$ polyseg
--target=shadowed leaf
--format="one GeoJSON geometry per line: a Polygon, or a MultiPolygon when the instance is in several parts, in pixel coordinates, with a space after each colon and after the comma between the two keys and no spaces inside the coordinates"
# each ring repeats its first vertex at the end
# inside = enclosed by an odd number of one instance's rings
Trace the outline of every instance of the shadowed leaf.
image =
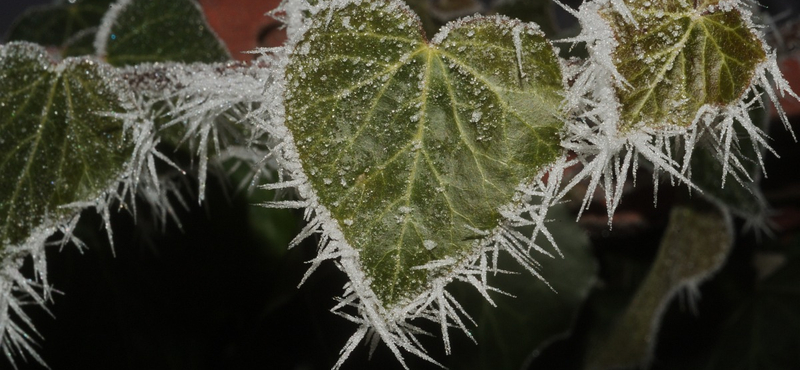
{"type": "Polygon", "coordinates": [[[212,63],[230,60],[230,54],[208,25],[200,7],[192,0],[153,1],[149,0],[122,0],[117,2],[107,14],[104,19],[95,41],[99,54],[114,66],[133,65],[146,62],[159,62],[168,61],[189,63],[196,62],[212,63]]]}
{"type": "Polygon", "coordinates": [[[91,55],[95,55],[94,41],[96,37],[97,29],[98,28],[95,27],[82,30],[74,35],[63,44],[62,55],[65,57],[74,56],[91,55]]]}
{"type": "MultiPolygon", "coordinates": [[[[800,354],[797,350],[800,346],[800,241],[795,233],[793,241],[786,243],[774,243],[778,247],[771,251],[780,263],[776,270],[756,281],[752,292],[736,305],[725,321],[720,331],[717,342],[704,368],[708,370],[730,370],[761,369],[770,370],[799,368],[800,364],[800,354]]],[[[741,270],[734,273],[742,274],[741,270]]]]}
{"type": "Polygon", "coordinates": [[[721,268],[729,254],[733,241],[732,226],[721,211],[712,206],[702,210],[697,207],[676,206],[672,210],[668,227],[660,245],[658,254],[646,278],[641,284],[631,302],[606,336],[595,342],[589,353],[589,369],[606,369],[629,368],[645,365],[651,360],[660,323],[666,307],[681,289],[689,289],[695,291],[701,282],[707,279],[721,268]]]}
{"type": "Polygon", "coordinates": [[[70,38],[82,30],[98,26],[113,0],[77,0],[69,3],[65,1],[57,4],[48,5],[31,8],[18,18],[11,27],[7,37],[8,41],[27,41],[49,46],[61,46],[70,38]]]}
{"type": "MultiPolygon", "coordinates": [[[[523,369],[523,364],[536,350],[540,350],[559,335],[568,335],[572,329],[578,312],[596,279],[597,265],[587,237],[581,228],[574,222],[564,206],[556,206],[548,213],[553,220],[548,226],[564,255],[565,259],[542,259],[541,272],[546,276],[552,288],[532,277],[500,274],[493,278],[492,283],[497,288],[515,296],[493,295],[497,307],[493,307],[471,289],[463,285],[455,285],[452,290],[455,298],[471,313],[477,324],[472,333],[478,345],[476,346],[464,337],[459,338],[461,346],[447,364],[450,369],[474,370],[483,369],[523,369]]],[[[514,270],[513,264],[501,258],[500,268],[514,270]]]]}

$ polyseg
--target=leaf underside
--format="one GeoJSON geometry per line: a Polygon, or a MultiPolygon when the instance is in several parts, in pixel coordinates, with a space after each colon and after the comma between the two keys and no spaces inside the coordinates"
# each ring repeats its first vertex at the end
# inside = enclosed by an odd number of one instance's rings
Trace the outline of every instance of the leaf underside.
{"type": "Polygon", "coordinates": [[[707,104],[721,106],[737,101],[746,91],[759,64],[766,60],[766,54],[759,39],[748,26],[738,9],[725,10],[714,8],[719,1],[705,1],[697,5],[678,0],[625,1],[638,24],[638,28],[608,7],[604,14],[614,30],[619,44],[613,55],[617,69],[630,85],[616,87],[621,106],[621,129],[630,129],[639,124],[655,128],[673,125],[685,127],[691,124],[700,108],[707,104]]]}
{"type": "Polygon", "coordinates": [[[117,178],[132,149],[129,143],[123,140],[123,121],[106,114],[113,112],[126,112],[120,87],[112,83],[113,71],[97,62],[89,59],[67,59],[58,67],[52,65],[45,50],[35,45],[26,43],[11,43],[0,48],[0,174],[0,248],[22,242],[37,227],[42,226],[46,219],[57,219],[68,211],[59,206],[96,197],[117,178]]]}
{"type": "Polygon", "coordinates": [[[501,217],[497,207],[511,202],[517,185],[537,174],[543,166],[555,160],[559,150],[561,71],[553,49],[536,27],[497,17],[468,19],[446,27],[447,36],[432,42],[425,41],[418,18],[404,5],[383,1],[352,3],[341,8],[322,12],[299,44],[287,69],[286,126],[291,130],[306,173],[319,198],[342,228],[347,242],[356,250],[379,299],[387,306],[424,291],[430,277],[426,272],[411,268],[448,257],[458,259],[471,251],[480,233],[497,227],[501,217]]]}
{"type": "Polygon", "coordinates": [[[167,1],[133,0],[128,2],[123,2],[123,7],[117,14],[111,13],[107,16],[115,16],[107,32],[101,32],[97,35],[102,38],[101,42],[105,44],[105,58],[108,63],[116,66],[133,65],[148,62],[164,62],[168,61],[190,63],[197,62],[210,63],[230,60],[230,54],[208,25],[200,7],[192,0],[173,0],[167,1]]]}

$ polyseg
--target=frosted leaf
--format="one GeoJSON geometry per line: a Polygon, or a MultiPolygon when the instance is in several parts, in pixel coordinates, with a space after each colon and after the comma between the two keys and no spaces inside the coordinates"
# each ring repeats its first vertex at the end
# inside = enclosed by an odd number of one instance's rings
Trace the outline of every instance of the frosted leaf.
{"type": "Polygon", "coordinates": [[[129,161],[135,150],[133,140],[128,140],[132,121],[125,117],[133,107],[131,96],[113,69],[94,60],[69,58],[54,66],[43,48],[32,44],[15,42],[0,47],[0,123],[4,135],[0,139],[0,171],[5,175],[0,178],[0,300],[0,346],[13,363],[13,353],[28,352],[38,361],[42,362],[31,346],[32,338],[26,333],[33,330],[32,323],[22,310],[22,301],[43,305],[48,300],[49,294],[43,248],[48,238],[59,230],[64,234],[62,244],[70,241],[82,245],[72,234],[81,210],[92,206],[104,210],[104,219],[108,220],[108,205],[115,197],[114,192],[120,179],[131,173],[129,161]],[[26,279],[18,270],[24,259],[30,256],[34,259],[35,280],[26,279]]]}
{"type": "MultiPolygon", "coordinates": [[[[735,152],[732,158],[740,160],[741,170],[734,172],[729,172],[723,188],[722,170],[724,169],[719,156],[725,152],[721,150],[718,140],[706,131],[696,143],[691,158],[690,175],[692,180],[702,191],[702,196],[716,203],[736,216],[744,218],[755,226],[760,228],[755,231],[769,231],[766,226],[768,209],[767,203],[758,184],[761,176],[757,158],[761,154],[754,151],[760,148],[754,148],[747,132],[740,126],[734,126],[729,136],[738,138],[737,143],[732,147],[735,152]]],[[[767,109],[761,108],[750,112],[756,127],[763,128],[769,125],[767,109]]]]}
{"type": "Polygon", "coordinates": [[[694,2],[663,0],[646,2],[636,1],[601,0],[584,3],[577,11],[568,10],[580,20],[583,29],[580,35],[566,41],[585,42],[590,56],[585,62],[576,62],[569,79],[573,81],[567,93],[566,105],[571,108],[577,119],[569,123],[563,146],[577,153],[585,168],[567,187],[567,190],[583,178],[591,179],[584,201],[584,210],[598,186],[602,187],[607,200],[609,222],[620,201],[628,171],[637,166],[639,156],[652,163],[655,185],[661,172],[698,190],[691,182],[693,149],[697,143],[711,141],[714,155],[721,165],[722,187],[730,175],[743,184],[751,178],[744,167],[735,127],[741,128],[749,136],[757,164],[762,164],[761,148],[769,148],[765,134],[750,118],[749,111],[761,103],[759,99],[748,99],[747,95],[760,97],[764,92],[775,103],[779,94],[795,96],[777,69],[775,55],[769,51],[750,19],[751,15],[745,3],[737,0],[694,2]]]}
{"type": "Polygon", "coordinates": [[[563,82],[558,58],[537,27],[502,17],[472,17],[447,25],[429,42],[421,35],[417,17],[401,2],[336,1],[317,8],[305,33],[299,36],[285,73],[285,104],[274,106],[269,112],[277,121],[264,120],[265,129],[278,136],[290,129],[292,136],[274,148],[287,175],[301,182],[297,192],[307,201],[272,205],[306,207],[309,223],[292,245],[314,233],[321,233],[319,254],[311,263],[310,273],[323,261],[335,259],[351,281],[334,311],[363,326],[345,347],[343,357],[350,353],[355,341],[371,337],[370,330],[402,361],[400,349],[431,361],[414,337],[421,332],[410,320],[423,317],[440,323],[446,350],[450,350],[447,326],[465,329],[462,310],[446,298],[445,286],[454,279],[468,281],[490,300],[485,275],[496,258],[486,256],[503,250],[538,277],[531,250],[550,254],[536,244],[533,236],[515,230],[530,225],[534,234],[552,238],[543,226],[545,213],[554,200],[565,161],[558,160],[563,82]]]}
{"type": "Polygon", "coordinates": [[[626,4],[636,23],[632,23],[614,7],[601,10],[602,16],[608,20],[619,44],[612,54],[616,68],[629,85],[616,87],[621,107],[621,130],[629,130],[639,123],[656,128],[667,125],[690,126],[703,105],[727,105],[741,99],[753,81],[757,66],[768,59],[760,40],[741,11],[734,7],[718,7],[720,1],[686,2],[675,0],[654,0],[646,2],[636,1],[626,4]]]}
{"type": "MultiPolygon", "coordinates": [[[[251,167],[251,173],[248,180],[269,176],[271,162],[265,159],[268,139],[263,132],[245,123],[249,114],[264,100],[263,93],[264,85],[271,82],[273,70],[260,65],[251,66],[238,62],[227,62],[214,64],[146,63],[121,69],[121,73],[128,83],[135,89],[140,110],[146,113],[154,123],[155,136],[158,140],[175,148],[187,149],[198,158],[199,200],[204,200],[207,172],[214,167],[221,168],[223,161],[236,160],[251,167]]],[[[240,184],[241,189],[250,184],[240,184]]]]}
{"type": "Polygon", "coordinates": [[[209,27],[199,5],[193,0],[152,1],[148,0],[121,0],[116,2],[106,14],[96,36],[94,45],[98,54],[111,64],[116,66],[131,65],[147,62],[170,61],[190,63],[195,62],[222,62],[230,59],[230,55],[220,40],[209,27]]]}
{"type": "Polygon", "coordinates": [[[30,235],[31,230],[43,224],[46,218],[57,219],[74,212],[59,207],[78,201],[97,197],[118,177],[132,151],[132,143],[123,140],[124,121],[101,113],[124,112],[131,107],[109,67],[88,59],[68,59],[57,66],[51,64],[44,50],[31,44],[12,43],[0,48],[0,113],[3,135],[0,145],[3,160],[0,164],[0,171],[4,174],[0,179],[0,240],[3,246],[20,243],[30,235]]]}
{"type": "Polygon", "coordinates": [[[364,5],[348,5],[336,12],[330,23],[319,22],[296,48],[310,45],[308,55],[294,59],[287,69],[287,82],[298,87],[287,92],[287,127],[292,131],[304,167],[321,201],[338,221],[352,219],[355,225],[343,231],[349,243],[358,251],[377,296],[387,305],[394,305],[416,294],[427,285],[426,273],[411,271],[411,267],[467,252],[473,247],[474,229],[492,230],[501,218],[496,206],[509,203],[519,182],[534,175],[557,154],[561,81],[558,63],[549,44],[539,32],[516,32],[523,47],[517,49],[510,31],[522,25],[505,18],[472,18],[447,26],[447,37],[438,37],[429,45],[415,27],[398,27],[413,16],[408,9],[389,3],[399,9],[371,10],[364,5]],[[350,25],[365,24],[365,29],[357,32],[340,21],[347,15],[350,25]],[[432,241],[438,247],[427,252],[422,241],[432,241]],[[477,113],[481,119],[475,124],[469,123],[477,113]],[[491,60],[482,55],[487,51],[495,55],[491,60]]]}

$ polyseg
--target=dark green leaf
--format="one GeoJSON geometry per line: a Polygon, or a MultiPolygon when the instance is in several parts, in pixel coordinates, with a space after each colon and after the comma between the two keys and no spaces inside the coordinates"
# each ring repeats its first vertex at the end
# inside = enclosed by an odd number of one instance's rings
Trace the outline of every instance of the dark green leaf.
{"type": "Polygon", "coordinates": [[[103,16],[108,10],[113,0],[79,0],[71,3],[63,2],[55,4],[31,8],[18,18],[11,27],[8,36],[8,41],[27,41],[50,46],[61,46],[70,38],[82,30],[99,26],[103,16]]]}
{"type": "Polygon", "coordinates": [[[621,104],[622,128],[629,129],[640,123],[657,128],[667,125],[689,126],[692,122],[702,105],[727,105],[740,99],[749,86],[757,65],[767,59],[762,43],[736,9],[727,10],[716,6],[719,0],[696,1],[668,0],[626,2],[638,23],[638,27],[624,19],[609,6],[604,14],[611,24],[619,44],[613,56],[618,70],[631,86],[618,86],[617,91],[621,104]]]}
{"type": "Polygon", "coordinates": [[[450,25],[430,43],[421,36],[418,18],[402,3],[364,2],[321,14],[299,44],[287,70],[286,123],[293,134],[304,169],[319,198],[342,227],[347,241],[357,250],[375,293],[388,306],[425,289],[428,273],[411,268],[447,257],[460,258],[474,247],[475,229],[490,231],[502,220],[497,207],[510,203],[518,185],[533,176],[558,156],[562,81],[560,66],[553,49],[536,27],[503,18],[474,18],[450,25]]]}
{"type": "Polygon", "coordinates": [[[208,25],[200,7],[192,0],[153,1],[149,0],[120,0],[105,17],[96,42],[103,46],[98,52],[111,64],[116,66],[131,65],[147,62],[161,62],[168,61],[189,63],[196,62],[212,63],[229,60],[230,56],[224,45],[208,25]]]}
{"type": "Polygon", "coordinates": [[[116,83],[114,71],[102,64],[89,59],[68,59],[57,66],[52,65],[43,48],[27,43],[12,43],[0,48],[0,167],[0,232],[0,241],[3,246],[22,242],[35,228],[43,225],[48,220],[57,220],[69,211],[58,207],[73,202],[92,200],[116,181],[131,150],[131,143],[123,141],[123,122],[107,114],[112,112],[125,113],[127,108],[123,86],[116,83]]]}
{"type": "Polygon", "coordinates": [[[506,15],[524,21],[537,23],[547,35],[553,35],[555,32],[555,27],[553,4],[551,0],[511,0],[507,1],[496,1],[497,7],[493,10],[500,14],[506,15]]]}

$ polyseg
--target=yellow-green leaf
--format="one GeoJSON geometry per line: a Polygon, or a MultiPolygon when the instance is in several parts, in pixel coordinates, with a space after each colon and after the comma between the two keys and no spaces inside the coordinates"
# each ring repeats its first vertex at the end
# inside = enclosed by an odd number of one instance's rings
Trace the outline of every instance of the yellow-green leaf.
{"type": "Polygon", "coordinates": [[[559,61],[537,26],[499,17],[470,18],[447,26],[430,42],[423,36],[418,18],[401,2],[365,1],[322,12],[297,46],[286,73],[286,124],[292,132],[304,170],[319,198],[342,228],[347,242],[356,250],[379,299],[388,306],[421,292],[428,281],[427,272],[411,268],[448,257],[458,259],[471,251],[480,231],[489,231],[500,224],[499,207],[511,202],[518,184],[532,178],[546,165],[554,161],[559,153],[560,105],[563,86],[559,61]]]}
{"type": "Polygon", "coordinates": [[[767,59],[761,42],[750,27],[740,11],[733,7],[721,7],[718,0],[694,1],[672,0],[626,0],[626,4],[630,10],[636,23],[630,22],[608,5],[603,14],[613,29],[619,45],[613,55],[615,65],[628,84],[616,87],[621,105],[621,128],[628,129],[640,124],[655,128],[673,125],[685,127],[691,124],[700,108],[706,104],[722,106],[738,101],[749,87],[757,66],[767,59]]]}

